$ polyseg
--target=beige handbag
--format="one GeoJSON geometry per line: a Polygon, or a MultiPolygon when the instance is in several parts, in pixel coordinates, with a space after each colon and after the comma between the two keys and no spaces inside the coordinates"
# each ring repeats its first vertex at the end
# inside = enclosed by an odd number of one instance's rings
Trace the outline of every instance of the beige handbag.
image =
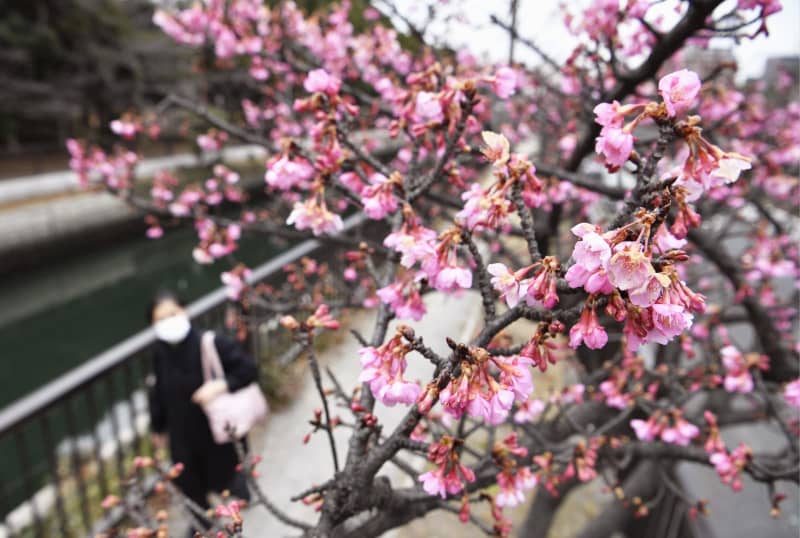
{"type": "MultiPolygon", "coordinates": [[[[227,392],[219,395],[203,406],[204,411],[208,418],[211,431],[216,444],[224,444],[243,437],[249,432],[256,423],[264,420],[268,412],[268,404],[258,384],[254,382],[235,392],[227,392]]],[[[214,342],[214,334],[211,330],[202,334],[201,347],[201,353],[204,382],[219,378],[225,379],[224,370],[214,342]]]]}

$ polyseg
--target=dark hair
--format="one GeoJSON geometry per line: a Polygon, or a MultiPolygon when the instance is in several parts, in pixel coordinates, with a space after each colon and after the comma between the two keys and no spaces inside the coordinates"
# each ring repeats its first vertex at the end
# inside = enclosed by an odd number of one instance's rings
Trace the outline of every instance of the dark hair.
{"type": "Polygon", "coordinates": [[[147,307],[146,314],[146,319],[148,324],[152,323],[154,311],[158,305],[164,302],[169,301],[175,302],[177,304],[182,307],[186,305],[184,302],[177,294],[170,290],[167,289],[163,289],[156,292],[147,307]]]}

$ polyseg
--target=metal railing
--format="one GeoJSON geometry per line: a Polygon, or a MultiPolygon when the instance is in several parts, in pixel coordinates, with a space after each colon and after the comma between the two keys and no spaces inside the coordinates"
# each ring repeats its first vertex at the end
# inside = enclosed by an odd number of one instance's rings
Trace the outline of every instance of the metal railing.
{"type": "MultiPolygon", "coordinates": [[[[7,478],[0,482],[0,536],[81,536],[93,533],[103,517],[100,501],[115,488],[132,457],[149,449],[146,436],[148,421],[145,379],[151,373],[152,347],[156,340],[154,333],[149,327],[121,342],[0,411],[0,454],[15,454],[4,458],[0,470],[7,478]]],[[[204,327],[222,329],[229,304],[225,288],[219,288],[188,305],[187,310],[194,323],[204,327]]],[[[254,283],[276,277],[285,266],[317,250],[322,244],[316,240],[306,240],[253,270],[250,281],[254,283]]],[[[262,331],[253,329],[250,342],[253,354],[258,357],[262,331]]],[[[364,222],[364,215],[355,215],[345,220],[344,231],[352,230],[364,222]]]]}

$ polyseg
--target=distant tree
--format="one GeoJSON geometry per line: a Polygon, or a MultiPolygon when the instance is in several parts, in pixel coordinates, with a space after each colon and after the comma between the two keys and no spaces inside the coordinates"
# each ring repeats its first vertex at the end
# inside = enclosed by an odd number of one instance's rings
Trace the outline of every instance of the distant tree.
{"type": "Polygon", "coordinates": [[[2,76],[0,87],[0,144],[12,149],[25,144],[61,143],[68,135],[86,134],[88,130],[96,130],[131,107],[142,107],[162,94],[175,89],[176,80],[181,76],[180,59],[188,67],[186,52],[170,46],[168,39],[151,24],[152,4],[146,0],[37,0],[0,2],[0,72],[2,76]]]}

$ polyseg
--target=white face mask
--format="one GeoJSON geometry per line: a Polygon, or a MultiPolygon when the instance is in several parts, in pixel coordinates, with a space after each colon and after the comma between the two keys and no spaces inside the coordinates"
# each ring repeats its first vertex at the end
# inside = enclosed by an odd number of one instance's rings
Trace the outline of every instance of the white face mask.
{"type": "Polygon", "coordinates": [[[176,344],[182,342],[186,337],[191,329],[191,325],[188,317],[184,314],[176,314],[158,321],[152,326],[158,339],[171,344],[176,344]]]}

